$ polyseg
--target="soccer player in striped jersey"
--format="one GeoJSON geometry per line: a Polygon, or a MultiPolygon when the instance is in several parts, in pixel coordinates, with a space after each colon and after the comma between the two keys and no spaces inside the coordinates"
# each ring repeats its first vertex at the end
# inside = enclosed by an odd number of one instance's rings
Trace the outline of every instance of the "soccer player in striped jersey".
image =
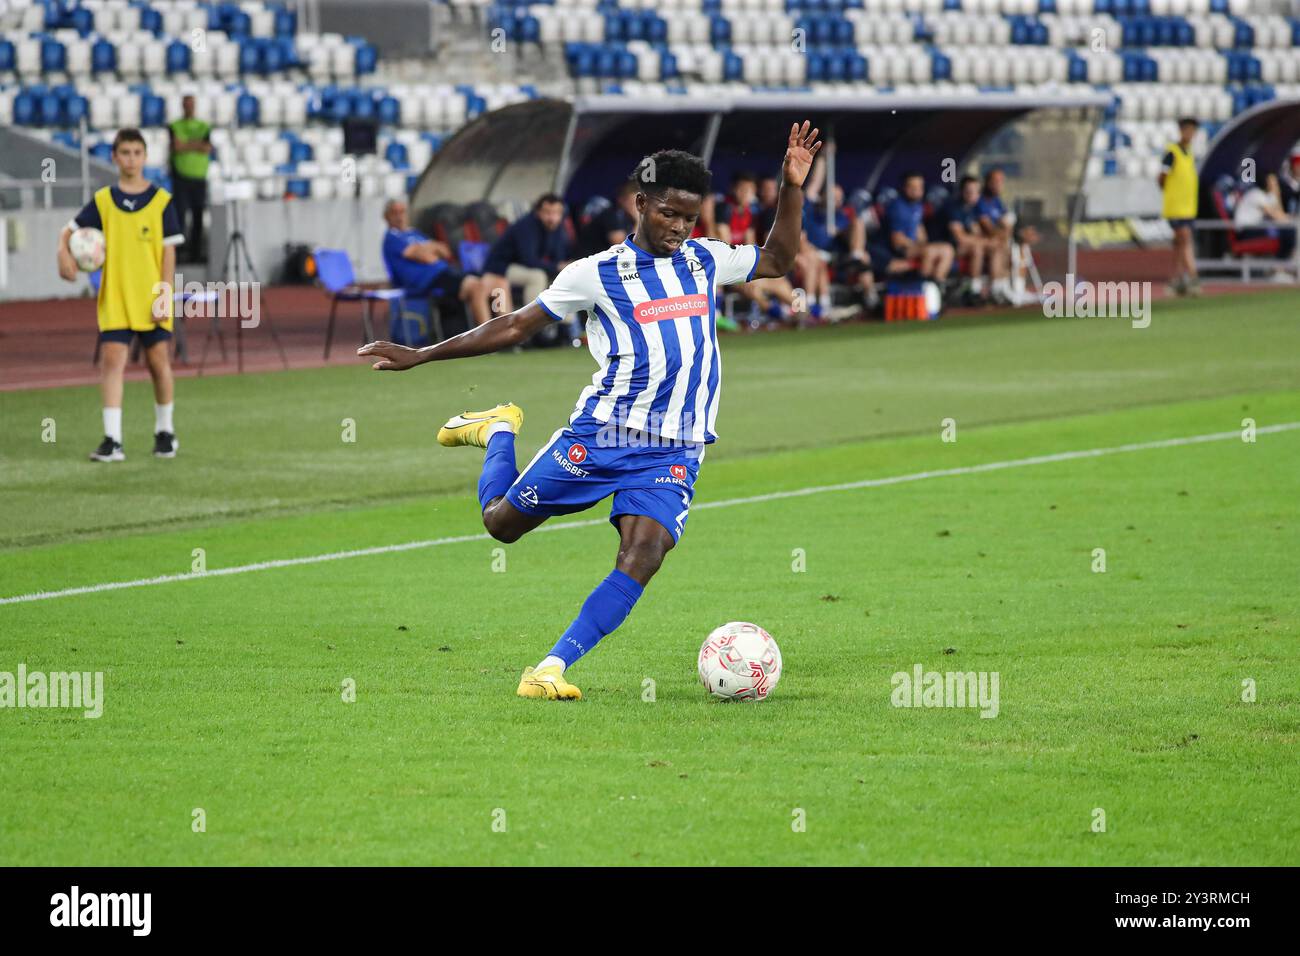
{"type": "Polygon", "coordinates": [[[636,232],[603,252],[572,262],[532,303],[440,343],[417,350],[383,341],[366,344],[358,354],[374,358],[373,369],[400,371],[423,363],[487,354],[525,342],[549,323],[586,310],[589,348],[599,367],[565,426],[557,430],[520,474],[516,466],[515,440],[524,412],[512,403],[454,416],[439,430],[438,441],[445,446],[470,445],[487,449],[478,491],[484,525],[494,538],[510,544],[551,517],[583,511],[613,494],[610,520],[621,537],[614,569],[585,600],[578,615],[545,658],[525,670],[516,693],[522,697],[575,700],[582,694],[566,677],[566,669],[624,622],[666,555],[681,537],[706,446],[714,441],[722,375],[715,316],[716,287],[787,275],[799,250],[804,183],[821,142],[807,120],[789,131],[775,221],[763,245],[733,245],[709,238],[690,238],[711,183],[711,173],[699,158],[678,150],[659,151],[637,164],[636,232]]]}

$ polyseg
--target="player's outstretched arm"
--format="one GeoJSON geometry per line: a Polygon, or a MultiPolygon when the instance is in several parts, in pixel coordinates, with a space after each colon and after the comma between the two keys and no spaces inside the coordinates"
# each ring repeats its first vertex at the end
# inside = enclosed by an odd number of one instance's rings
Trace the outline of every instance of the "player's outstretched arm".
{"type": "Polygon", "coordinates": [[[823,144],[817,139],[819,130],[805,120],[802,126],[792,124],[782,168],[782,178],[774,224],[760,252],[755,272],[755,278],[773,278],[786,275],[793,267],[800,243],[803,200],[802,187],[812,165],[814,157],[823,144]]]}
{"type": "Polygon", "coordinates": [[[405,370],[427,362],[469,357],[491,353],[523,343],[543,328],[555,320],[534,301],[512,313],[496,317],[466,332],[430,346],[417,349],[385,341],[371,342],[358,349],[358,355],[376,358],[372,366],[376,370],[405,370]]]}

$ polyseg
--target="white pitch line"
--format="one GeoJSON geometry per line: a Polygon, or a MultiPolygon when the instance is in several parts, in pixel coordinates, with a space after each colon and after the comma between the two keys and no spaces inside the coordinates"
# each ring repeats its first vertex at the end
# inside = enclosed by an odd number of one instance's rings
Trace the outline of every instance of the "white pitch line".
{"type": "MultiPolygon", "coordinates": [[[[1140,451],[1176,447],[1241,438],[1241,430],[1222,432],[1109,447],[1063,452],[1026,458],[943,469],[830,485],[816,486],[697,504],[696,510],[765,502],[812,495],[887,486],[936,478],[950,477],[1140,451]]],[[[149,586],[414,550],[459,543],[493,539],[485,533],[433,539],[248,564],[210,570],[99,584],[0,598],[0,605],[24,603],[98,592],[149,586]]],[[[531,533],[557,531],[606,524],[606,518],[541,525],[531,533]]],[[[1257,436],[1300,429],[1300,421],[1257,427],[1257,436]]]]}

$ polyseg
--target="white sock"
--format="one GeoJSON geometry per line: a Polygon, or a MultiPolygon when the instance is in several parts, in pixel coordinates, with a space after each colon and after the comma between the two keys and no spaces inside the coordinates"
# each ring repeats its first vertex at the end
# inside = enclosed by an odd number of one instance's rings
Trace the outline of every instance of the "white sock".
{"type": "Polygon", "coordinates": [[[155,433],[162,432],[174,433],[173,420],[174,401],[164,404],[155,403],[155,433]]]}
{"type": "Polygon", "coordinates": [[[115,408],[105,407],[102,409],[104,434],[120,444],[122,440],[122,411],[120,407],[115,408]]]}
{"type": "Polygon", "coordinates": [[[487,431],[487,438],[488,440],[495,435],[501,432],[505,432],[514,433],[514,430],[510,423],[505,421],[499,421],[490,425],[487,431]]]}
{"type": "Polygon", "coordinates": [[[546,667],[553,666],[559,666],[562,674],[566,667],[564,660],[554,655],[549,655],[536,666],[535,670],[540,670],[546,667]]]}
{"type": "Polygon", "coordinates": [[[971,278],[971,291],[976,294],[982,293],[984,286],[984,279],[981,277],[971,278]]]}

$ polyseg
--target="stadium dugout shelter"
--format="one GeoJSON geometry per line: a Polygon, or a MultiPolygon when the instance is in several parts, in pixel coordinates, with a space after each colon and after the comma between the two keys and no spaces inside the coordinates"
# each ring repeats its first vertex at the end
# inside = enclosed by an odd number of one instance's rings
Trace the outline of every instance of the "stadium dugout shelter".
{"type": "MultiPolygon", "coordinates": [[[[898,92],[855,94],[774,92],[724,97],[667,96],[640,100],[617,94],[580,96],[571,100],[537,99],[485,113],[466,125],[439,150],[419,178],[411,198],[412,219],[422,231],[435,207],[488,201],[510,219],[525,211],[542,192],[557,191],[575,212],[596,194],[611,197],[642,157],[663,148],[682,148],[702,156],[714,171],[715,192],[726,192],[732,174],[740,169],[777,176],[791,122],[809,119],[836,148],[826,151],[828,183],[840,183],[846,197],[899,188],[901,175],[912,168],[924,173],[929,191],[937,185],[953,193],[960,177],[1000,166],[1007,176],[1005,196],[1023,224],[1034,224],[1042,238],[1033,251],[1043,281],[1074,271],[1070,227],[1076,218],[1092,136],[1113,98],[1108,94],[1089,92],[1033,93],[989,92],[972,95],[919,96],[898,92]]],[[[823,193],[829,205],[834,190],[823,193]]]]}
{"type": "MultiPolygon", "coordinates": [[[[1239,184],[1245,176],[1262,187],[1268,173],[1278,173],[1300,141],[1300,99],[1283,99],[1259,103],[1224,124],[1207,147],[1199,168],[1200,195],[1196,228],[1204,238],[1197,252],[1206,252],[1206,246],[1220,254],[1197,259],[1198,270],[1206,272],[1226,272],[1238,274],[1242,280],[1249,281],[1252,272],[1267,272],[1276,267],[1300,268],[1300,242],[1296,243],[1295,256],[1285,261],[1267,254],[1253,255],[1245,251],[1238,241],[1230,218],[1226,219],[1215,194],[1218,183],[1227,178],[1239,184]]],[[[1297,227],[1271,223],[1277,229],[1297,227]]]]}

